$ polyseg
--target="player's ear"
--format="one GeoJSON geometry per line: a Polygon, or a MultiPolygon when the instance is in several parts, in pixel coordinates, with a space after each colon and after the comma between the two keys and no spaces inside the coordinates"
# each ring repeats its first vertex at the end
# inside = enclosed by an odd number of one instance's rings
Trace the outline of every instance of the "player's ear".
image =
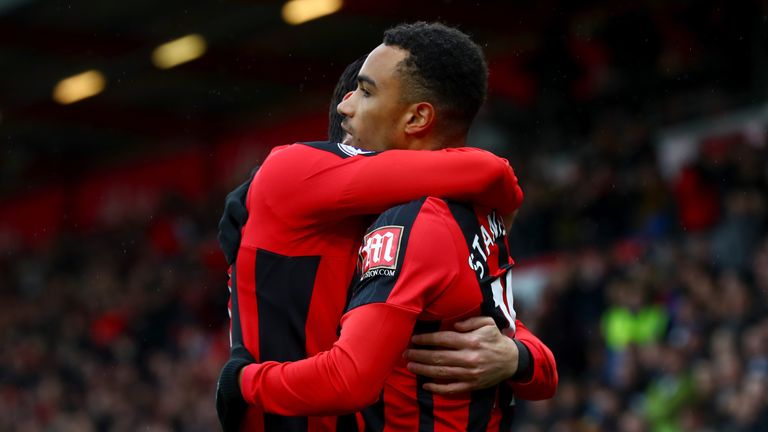
{"type": "Polygon", "coordinates": [[[409,134],[420,134],[425,132],[431,128],[435,121],[435,109],[433,105],[427,102],[420,102],[414,104],[409,108],[407,121],[405,127],[405,132],[409,134]]]}

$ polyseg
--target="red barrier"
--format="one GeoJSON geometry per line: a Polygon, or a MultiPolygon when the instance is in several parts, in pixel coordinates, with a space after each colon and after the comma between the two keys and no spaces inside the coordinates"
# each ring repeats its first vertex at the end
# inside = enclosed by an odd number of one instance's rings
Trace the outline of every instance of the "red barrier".
{"type": "Polygon", "coordinates": [[[179,152],[163,155],[151,155],[151,160],[139,160],[119,166],[113,166],[87,173],[67,186],[56,186],[30,192],[23,197],[13,198],[0,202],[0,251],[16,250],[23,246],[39,247],[65,229],[73,229],[79,231],[112,226],[132,220],[146,220],[157,212],[159,206],[168,195],[177,194],[191,201],[200,199],[217,187],[230,188],[246,179],[251,169],[262,161],[272,147],[301,140],[320,140],[326,138],[327,114],[316,112],[276,123],[267,128],[255,127],[225,136],[211,149],[198,146],[179,152]]]}
{"type": "Polygon", "coordinates": [[[207,191],[206,178],[206,163],[202,149],[195,148],[168,156],[92,174],[85,178],[75,188],[73,200],[74,227],[80,230],[94,227],[111,226],[130,220],[136,220],[152,214],[158,206],[163,197],[170,193],[176,193],[188,199],[198,199],[207,191]]]}
{"type": "Polygon", "coordinates": [[[314,141],[326,139],[327,133],[327,114],[318,112],[275,124],[268,129],[260,129],[254,128],[227,135],[221,139],[216,147],[213,160],[213,171],[217,174],[214,181],[218,185],[226,187],[242,183],[256,165],[260,164],[273,147],[300,141],[314,141]]]}
{"type": "Polygon", "coordinates": [[[65,196],[64,189],[60,187],[49,187],[49,188],[32,191],[25,195],[7,200],[0,205],[0,251],[16,250],[25,245],[36,247],[42,246],[58,234],[67,221],[68,217],[65,207],[65,196]]]}

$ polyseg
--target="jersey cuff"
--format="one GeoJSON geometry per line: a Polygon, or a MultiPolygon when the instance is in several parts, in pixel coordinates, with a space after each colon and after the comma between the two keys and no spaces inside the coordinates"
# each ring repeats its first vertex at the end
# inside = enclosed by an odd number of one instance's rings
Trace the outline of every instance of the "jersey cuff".
{"type": "Polygon", "coordinates": [[[240,390],[238,380],[238,376],[241,369],[251,363],[251,362],[245,359],[233,358],[226,363],[222,369],[219,382],[219,389],[221,394],[226,398],[230,400],[237,400],[240,396],[240,390]]]}
{"type": "Polygon", "coordinates": [[[239,426],[241,422],[247,407],[246,403],[242,396],[238,382],[239,371],[245,366],[252,362],[252,358],[232,357],[224,366],[221,370],[217,387],[216,398],[216,410],[223,430],[227,432],[239,430],[239,426]]]}
{"type": "Polygon", "coordinates": [[[534,368],[533,362],[533,358],[527,346],[517,339],[512,339],[518,349],[518,366],[517,370],[510,380],[515,383],[528,383],[533,377],[534,368]]]}

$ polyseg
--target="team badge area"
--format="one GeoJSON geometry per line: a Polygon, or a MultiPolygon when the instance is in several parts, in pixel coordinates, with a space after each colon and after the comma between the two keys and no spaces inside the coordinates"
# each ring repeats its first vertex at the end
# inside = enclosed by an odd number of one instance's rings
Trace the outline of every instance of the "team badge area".
{"type": "Polygon", "coordinates": [[[370,151],[366,150],[356,147],[340,143],[337,143],[338,148],[347,155],[351,156],[362,155],[366,155],[375,153],[374,151],[370,151]]]}
{"type": "Polygon", "coordinates": [[[361,279],[379,275],[386,276],[394,276],[400,252],[403,226],[385,226],[374,230],[366,235],[363,240],[363,245],[360,252],[361,274],[361,279]]]}

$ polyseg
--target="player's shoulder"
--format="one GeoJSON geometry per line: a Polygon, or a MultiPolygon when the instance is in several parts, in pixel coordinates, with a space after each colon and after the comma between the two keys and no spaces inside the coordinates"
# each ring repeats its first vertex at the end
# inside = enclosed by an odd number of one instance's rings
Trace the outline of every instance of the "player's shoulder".
{"type": "Polygon", "coordinates": [[[373,156],[379,154],[380,152],[366,150],[340,143],[336,143],[328,141],[304,141],[291,144],[282,145],[273,148],[265,160],[263,165],[268,166],[284,164],[292,164],[296,165],[294,169],[303,166],[309,166],[308,161],[314,160],[319,161],[324,160],[328,162],[350,158],[357,156],[373,156]]]}
{"type": "MultiPolygon", "coordinates": [[[[502,218],[492,209],[475,206],[469,203],[434,197],[428,197],[388,210],[393,212],[389,215],[381,215],[393,219],[392,224],[402,222],[419,225],[423,231],[436,235],[440,233],[454,232],[457,227],[465,235],[473,234],[483,226],[495,234],[505,232],[502,218]]],[[[391,222],[385,219],[384,223],[391,222]]]]}
{"type": "Polygon", "coordinates": [[[380,214],[372,225],[370,230],[374,230],[386,226],[394,225],[408,228],[413,225],[414,221],[420,212],[427,198],[422,198],[417,200],[416,200],[389,208],[380,214]]]}
{"type": "Polygon", "coordinates": [[[440,219],[448,220],[454,219],[449,209],[449,204],[445,199],[434,197],[422,197],[422,198],[389,208],[380,215],[372,226],[373,229],[385,226],[391,225],[407,227],[411,227],[417,219],[433,221],[440,219]]]}

